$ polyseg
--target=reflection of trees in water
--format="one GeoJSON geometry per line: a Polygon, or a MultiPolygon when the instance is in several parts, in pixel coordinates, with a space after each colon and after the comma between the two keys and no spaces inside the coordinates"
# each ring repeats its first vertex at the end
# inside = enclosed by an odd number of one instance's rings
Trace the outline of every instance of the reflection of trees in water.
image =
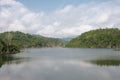
{"type": "Polygon", "coordinates": [[[93,64],[95,64],[101,66],[119,66],[120,64],[120,60],[118,59],[96,59],[98,60],[93,60],[87,61],[93,64]]]}
{"type": "Polygon", "coordinates": [[[2,65],[7,64],[11,64],[13,60],[14,62],[15,60],[16,65],[17,64],[21,63],[21,60],[19,60],[23,58],[17,58],[16,58],[10,55],[0,55],[0,67],[2,67],[2,65]]]}
{"type": "Polygon", "coordinates": [[[94,64],[100,66],[120,66],[120,57],[119,52],[113,55],[106,55],[97,57],[94,59],[88,60],[86,61],[92,64],[94,64]]]}

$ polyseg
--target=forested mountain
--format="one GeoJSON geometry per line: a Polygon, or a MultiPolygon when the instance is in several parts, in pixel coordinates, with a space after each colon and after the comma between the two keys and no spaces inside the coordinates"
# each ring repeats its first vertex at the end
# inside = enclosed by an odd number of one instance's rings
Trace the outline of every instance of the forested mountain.
{"type": "Polygon", "coordinates": [[[68,43],[66,46],[67,47],[72,47],[87,48],[120,48],[120,30],[116,28],[105,28],[107,29],[102,29],[92,30],[84,33],[77,37],[73,39],[69,42],[68,43]]]}
{"type": "Polygon", "coordinates": [[[5,46],[6,44],[6,46],[10,45],[14,46],[13,45],[19,48],[23,48],[36,47],[63,47],[64,45],[64,41],[60,39],[56,38],[49,38],[38,35],[34,35],[22,33],[22,32],[17,31],[15,32],[8,32],[0,33],[0,52],[2,48],[3,50],[3,46],[5,46]]]}
{"type": "Polygon", "coordinates": [[[8,37],[9,39],[9,41],[13,44],[18,46],[19,47],[23,47],[21,48],[26,47],[50,47],[59,46],[63,46],[64,44],[63,43],[65,42],[60,39],[56,38],[49,38],[38,35],[36,35],[26,34],[18,31],[16,32],[9,32],[1,33],[0,35],[0,39],[3,39],[1,40],[6,41],[6,37],[8,41],[8,37]]]}

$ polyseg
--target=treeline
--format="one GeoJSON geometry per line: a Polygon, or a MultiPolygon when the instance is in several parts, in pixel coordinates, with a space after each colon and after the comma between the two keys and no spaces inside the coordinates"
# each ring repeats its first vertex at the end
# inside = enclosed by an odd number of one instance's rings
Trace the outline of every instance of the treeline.
{"type": "Polygon", "coordinates": [[[86,32],[75,38],[70,41],[66,46],[67,47],[72,47],[76,48],[74,47],[85,48],[120,48],[120,30],[116,28],[107,28],[105,29],[101,29],[93,30],[86,32]]]}
{"type": "Polygon", "coordinates": [[[56,38],[49,38],[38,35],[34,35],[22,33],[22,32],[17,31],[15,32],[5,32],[0,34],[0,52],[4,52],[4,53],[8,52],[6,51],[10,49],[7,48],[11,48],[16,51],[15,48],[18,49],[19,47],[19,49],[23,48],[38,47],[63,47],[64,45],[64,41],[60,39],[56,38]]]}
{"type": "Polygon", "coordinates": [[[14,54],[20,52],[20,47],[19,49],[16,45],[12,44],[8,44],[10,43],[4,41],[0,39],[0,54],[10,54],[8,53],[14,54]]]}

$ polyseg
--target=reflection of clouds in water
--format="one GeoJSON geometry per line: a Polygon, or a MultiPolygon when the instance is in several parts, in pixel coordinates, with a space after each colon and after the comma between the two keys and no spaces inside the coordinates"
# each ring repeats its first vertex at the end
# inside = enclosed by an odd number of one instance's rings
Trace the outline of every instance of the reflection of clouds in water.
{"type": "Polygon", "coordinates": [[[10,80],[12,79],[8,76],[5,77],[1,78],[0,79],[1,80],[10,80]]]}
{"type": "Polygon", "coordinates": [[[92,67],[92,64],[87,63],[83,61],[75,60],[71,60],[69,61],[64,61],[64,63],[68,65],[68,64],[71,65],[77,66],[80,67],[92,67]]]}
{"type": "Polygon", "coordinates": [[[101,76],[105,78],[107,79],[105,80],[111,80],[111,75],[109,74],[110,73],[104,70],[98,70],[100,71],[96,73],[100,73],[101,76]]]}
{"type": "Polygon", "coordinates": [[[30,49],[30,53],[18,54],[15,56],[24,57],[26,58],[21,61],[20,59],[20,63],[14,62],[8,65],[9,64],[4,64],[0,69],[0,80],[119,80],[120,78],[120,66],[99,66],[89,63],[87,60],[95,59],[99,57],[104,56],[106,60],[106,56],[110,58],[110,60],[112,55],[112,59],[114,55],[117,56],[116,53],[117,55],[118,51],[117,53],[111,50],[107,49],[108,50],[104,49],[92,49],[92,53],[90,49],[53,49],[47,48],[48,49],[42,48],[44,49],[30,49]],[[26,59],[27,57],[31,59],[26,59]],[[81,60],[85,60],[85,62],[83,61],[81,60]],[[16,64],[14,63],[18,63],[16,64]],[[51,53],[48,53],[49,52],[51,53]],[[113,54],[114,53],[116,54],[113,54]]]}
{"type": "Polygon", "coordinates": [[[93,65],[82,61],[76,60],[53,60],[47,59],[49,60],[45,59],[41,59],[43,60],[36,60],[28,62],[24,62],[16,65],[17,64],[6,65],[8,64],[4,65],[3,66],[0,70],[0,80],[81,80],[79,79],[84,80],[112,80],[114,79],[119,80],[119,76],[114,76],[117,75],[113,73],[117,72],[120,73],[120,72],[119,68],[115,67],[102,67],[102,68],[98,66],[93,65]],[[111,75],[112,73],[112,77],[111,75]]]}

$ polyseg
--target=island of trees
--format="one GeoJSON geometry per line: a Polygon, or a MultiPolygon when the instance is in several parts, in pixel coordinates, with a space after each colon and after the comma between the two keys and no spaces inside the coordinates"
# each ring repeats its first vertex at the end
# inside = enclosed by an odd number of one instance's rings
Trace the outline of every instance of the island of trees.
{"type": "Polygon", "coordinates": [[[24,48],[39,47],[63,47],[64,45],[64,41],[62,39],[54,38],[49,38],[38,35],[33,35],[29,34],[25,33],[27,34],[17,31],[15,32],[8,32],[0,33],[0,54],[7,54],[16,53],[20,52],[20,49],[24,48]]]}
{"type": "Polygon", "coordinates": [[[120,47],[120,30],[116,28],[105,28],[107,29],[102,29],[92,30],[84,33],[77,37],[73,39],[69,42],[67,43],[66,47],[79,48],[114,48],[119,49],[120,47]]]}

